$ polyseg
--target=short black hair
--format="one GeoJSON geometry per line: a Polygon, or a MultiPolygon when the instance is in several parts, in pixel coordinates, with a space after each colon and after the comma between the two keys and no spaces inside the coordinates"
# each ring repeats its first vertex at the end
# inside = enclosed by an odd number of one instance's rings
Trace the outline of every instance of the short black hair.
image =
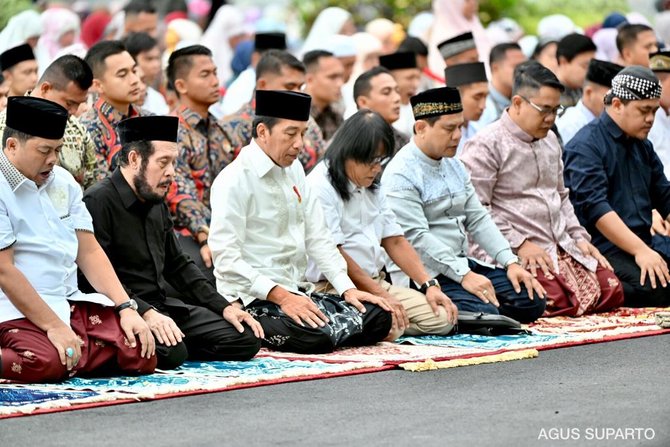
{"type": "Polygon", "coordinates": [[[154,14],[158,12],[154,4],[151,0],[132,0],[125,6],[124,11],[126,15],[137,15],[143,12],[145,13],[154,14]]]}
{"type": "Polygon", "coordinates": [[[522,51],[520,46],[516,43],[502,43],[494,46],[491,50],[489,57],[489,67],[495,63],[505,60],[507,57],[507,52],[511,50],[515,50],[522,51]]]}
{"type": "Polygon", "coordinates": [[[85,61],[91,69],[94,77],[99,79],[103,76],[106,69],[106,65],[105,60],[109,57],[127,51],[123,43],[118,40],[108,40],[99,42],[92,46],[88,51],[85,58],[85,61]]]}
{"type": "Polygon", "coordinates": [[[155,147],[151,141],[138,140],[128,143],[122,145],[119,154],[119,164],[123,167],[128,166],[129,162],[128,158],[131,151],[136,151],[141,156],[142,160],[141,166],[143,167],[147,165],[149,159],[155,151],[155,147]]]}
{"type": "MultiPolygon", "coordinates": [[[[395,141],[392,127],[376,112],[366,109],[361,109],[345,121],[336,132],[328,147],[325,157],[328,163],[328,173],[330,182],[343,201],[347,201],[352,197],[349,188],[349,180],[347,176],[345,167],[346,161],[351,160],[361,163],[370,163],[378,155],[381,147],[383,157],[392,157],[395,141]]],[[[375,190],[379,185],[379,178],[376,178],[369,189],[375,190]]]]}
{"type": "Polygon", "coordinates": [[[145,32],[139,32],[137,33],[131,33],[123,39],[123,44],[125,45],[126,49],[135,60],[140,53],[150,51],[158,46],[158,41],[145,32]]]}
{"type": "Polygon", "coordinates": [[[305,73],[306,69],[304,64],[294,56],[287,51],[275,49],[271,49],[264,52],[259,61],[256,67],[256,79],[257,81],[267,74],[280,75],[283,67],[288,67],[296,70],[305,73]]]}
{"type": "Polygon", "coordinates": [[[597,50],[596,45],[593,43],[592,39],[584,35],[577,33],[573,33],[566,36],[558,42],[556,53],[556,58],[559,63],[561,57],[565,58],[570,63],[574,58],[580,54],[588,52],[596,52],[597,50]]]}
{"type": "Polygon", "coordinates": [[[401,43],[398,48],[397,52],[411,52],[417,55],[428,56],[428,48],[422,40],[416,37],[408,36],[401,43]]]}
{"type": "Polygon", "coordinates": [[[74,55],[65,55],[58,58],[51,63],[44,72],[39,80],[38,84],[49,82],[57,91],[64,91],[71,81],[80,89],[86,91],[91,87],[93,78],[92,70],[84,60],[74,55]]]}
{"type": "Polygon", "coordinates": [[[376,66],[363,73],[358,77],[354,83],[353,91],[354,101],[356,102],[357,98],[361,96],[368,96],[372,88],[371,84],[371,80],[377,76],[383,74],[387,74],[391,75],[390,71],[384,67],[380,66],[376,66]]]}
{"type": "Polygon", "coordinates": [[[310,72],[318,68],[319,63],[321,58],[334,57],[334,54],[328,51],[322,50],[313,50],[304,54],[303,59],[303,63],[307,72],[310,72]]]}
{"type": "Polygon", "coordinates": [[[3,147],[7,147],[7,141],[9,138],[13,138],[17,140],[22,144],[30,139],[35,137],[29,134],[14,129],[10,127],[5,127],[3,137],[3,147]]]}
{"type": "Polygon", "coordinates": [[[196,56],[205,56],[212,57],[212,53],[207,47],[197,44],[199,45],[192,45],[172,52],[169,58],[166,71],[167,83],[170,89],[176,92],[175,83],[177,79],[182,79],[187,76],[193,65],[193,58],[196,56]]]}
{"type": "Polygon", "coordinates": [[[652,27],[642,24],[626,24],[621,26],[618,30],[616,41],[616,45],[619,53],[622,53],[623,49],[635,43],[639,34],[646,31],[653,31],[652,27]]]}
{"type": "Polygon", "coordinates": [[[530,90],[534,91],[544,87],[548,87],[556,89],[562,92],[566,89],[560,82],[554,73],[537,61],[531,60],[520,64],[515,68],[514,75],[514,82],[512,91],[512,95],[517,95],[523,90],[530,90]]]}
{"type": "Polygon", "coordinates": [[[279,122],[280,118],[264,116],[256,116],[253,121],[252,126],[252,137],[257,139],[258,135],[257,130],[257,126],[262,123],[271,131],[274,126],[279,122]]]}

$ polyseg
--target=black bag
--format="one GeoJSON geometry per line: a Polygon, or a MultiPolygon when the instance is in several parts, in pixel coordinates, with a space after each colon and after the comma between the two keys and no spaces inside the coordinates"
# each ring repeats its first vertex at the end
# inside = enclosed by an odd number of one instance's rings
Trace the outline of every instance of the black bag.
{"type": "Polygon", "coordinates": [[[455,329],[455,333],[471,334],[489,336],[524,334],[531,334],[528,330],[522,328],[519,322],[511,318],[502,315],[463,311],[459,310],[457,327],[455,329]]]}

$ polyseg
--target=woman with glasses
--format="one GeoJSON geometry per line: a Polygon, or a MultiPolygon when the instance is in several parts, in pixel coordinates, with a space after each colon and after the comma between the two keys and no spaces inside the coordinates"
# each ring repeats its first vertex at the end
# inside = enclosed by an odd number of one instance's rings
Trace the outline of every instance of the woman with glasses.
{"type": "MultiPolygon", "coordinates": [[[[406,239],[379,186],[381,170],[393,153],[394,140],[392,127],[377,113],[363,108],[345,121],[333,138],[324,160],[307,177],[309,188],[318,198],[323,209],[327,224],[339,249],[347,262],[348,274],[359,289],[385,298],[393,305],[400,317],[395,319],[389,340],[403,334],[412,335],[428,334],[443,335],[450,332],[457,317],[456,307],[426,271],[418,255],[406,239]],[[383,271],[387,257],[384,250],[392,261],[420,287],[421,291],[393,286],[386,281],[383,271]]],[[[314,263],[310,261],[306,276],[309,281],[316,283],[318,292],[332,293],[333,288],[325,279],[314,263]]]]}

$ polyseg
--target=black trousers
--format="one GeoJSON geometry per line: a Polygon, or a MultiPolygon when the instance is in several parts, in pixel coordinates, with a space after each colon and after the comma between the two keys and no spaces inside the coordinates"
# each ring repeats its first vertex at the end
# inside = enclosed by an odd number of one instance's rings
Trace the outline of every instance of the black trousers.
{"type": "Polygon", "coordinates": [[[271,302],[263,300],[256,300],[246,308],[261,324],[265,333],[265,338],[262,345],[274,350],[307,354],[329,353],[338,347],[372,345],[384,339],[389,333],[392,323],[392,315],[374,304],[364,303],[367,312],[363,314],[348,304],[339,296],[328,294],[312,293],[311,298],[331,322],[322,328],[312,328],[308,325],[302,326],[289,317],[285,315],[279,306],[271,302]]]}
{"type": "Polygon", "coordinates": [[[256,337],[251,329],[244,325],[244,331],[241,333],[220,315],[207,308],[186,304],[174,298],[167,298],[165,303],[161,307],[161,312],[170,316],[185,335],[183,342],[172,348],[156,343],[159,363],[158,367],[162,369],[170,369],[180,365],[185,359],[201,361],[244,361],[253,358],[260,349],[262,341],[256,337]]]}
{"type": "MultiPolygon", "coordinates": [[[[199,244],[190,236],[184,236],[180,234],[177,234],[178,241],[181,246],[184,253],[185,253],[190,257],[203,273],[208,280],[215,286],[216,284],[213,272],[214,271],[213,266],[210,268],[206,267],[201,257],[199,244]]],[[[169,291],[167,295],[170,295],[169,291]]]]}
{"type": "MultiPolygon", "coordinates": [[[[640,279],[641,271],[635,261],[633,256],[617,249],[615,252],[605,255],[608,260],[614,269],[615,273],[621,282],[624,290],[624,305],[630,307],[665,307],[670,306],[670,285],[665,289],[657,279],[656,283],[657,285],[656,289],[652,289],[649,279],[647,278],[644,285],[640,285],[640,279]]],[[[663,252],[659,252],[664,258],[670,264],[670,260],[663,252]]]]}

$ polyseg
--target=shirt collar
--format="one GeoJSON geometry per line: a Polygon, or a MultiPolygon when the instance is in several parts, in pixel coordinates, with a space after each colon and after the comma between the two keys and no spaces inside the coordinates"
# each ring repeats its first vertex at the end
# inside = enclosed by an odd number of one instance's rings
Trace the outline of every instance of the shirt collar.
{"type": "Polygon", "coordinates": [[[257,174],[259,178],[263,177],[267,174],[275,167],[282,169],[274,163],[274,162],[260,147],[256,142],[255,139],[252,139],[247,150],[251,150],[253,161],[253,167],[257,174]]]}
{"type": "Polygon", "coordinates": [[[493,102],[500,104],[504,108],[505,108],[511,104],[511,100],[498,91],[497,90],[491,83],[489,86],[489,93],[490,97],[495,101],[493,102]]]}
{"type": "Polygon", "coordinates": [[[505,110],[502,115],[500,119],[501,125],[511,133],[513,137],[527,143],[531,143],[537,140],[536,139],[523,130],[517,123],[513,121],[509,114],[507,110],[505,110]]]}
{"type": "Polygon", "coordinates": [[[196,112],[189,108],[185,106],[180,106],[178,114],[183,121],[190,127],[196,129],[202,126],[207,129],[207,124],[211,119],[209,112],[207,117],[203,117],[196,112]]]}
{"type": "Polygon", "coordinates": [[[28,180],[11,162],[7,157],[4,152],[4,150],[0,150],[0,170],[8,182],[13,192],[24,182],[28,180]]]}
{"type": "Polygon", "coordinates": [[[135,203],[139,201],[136,194],[132,189],[123,175],[119,167],[117,167],[113,173],[111,177],[111,181],[118,193],[125,208],[130,209],[135,203]]]}
{"type": "Polygon", "coordinates": [[[575,106],[575,108],[581,112],[589,121],[591,121],[597,117],[584,105],[582,100],[580,99],[575,106]]]}
{"type": "Polygon", "coordinates": [[[425,154],[416,144],[413,137],[410,141],[410,148],[413,152],[416,157],[423,162],[433,167],[436,167],[440,165],[442,160],[435,160],[425,154]]]}
{"type": "Polygon", "coordinates": [[[615,139],[620,139],[625,136],[623,131],[614,121],[607,112],[606,112],[601,115],[600,119],[608,133],[615,139]]]}
{"type": "Polygon", "coordinates": [[[94,107],[98,110],[101,115],[104,116],[107,121],[111,123],[117,123],[126,118],[138,116],[139,114],[138,110],[131,104],[129,107],[128,115],[124,115],[107,102],[100,96],[96,102],[94,107]]]}

